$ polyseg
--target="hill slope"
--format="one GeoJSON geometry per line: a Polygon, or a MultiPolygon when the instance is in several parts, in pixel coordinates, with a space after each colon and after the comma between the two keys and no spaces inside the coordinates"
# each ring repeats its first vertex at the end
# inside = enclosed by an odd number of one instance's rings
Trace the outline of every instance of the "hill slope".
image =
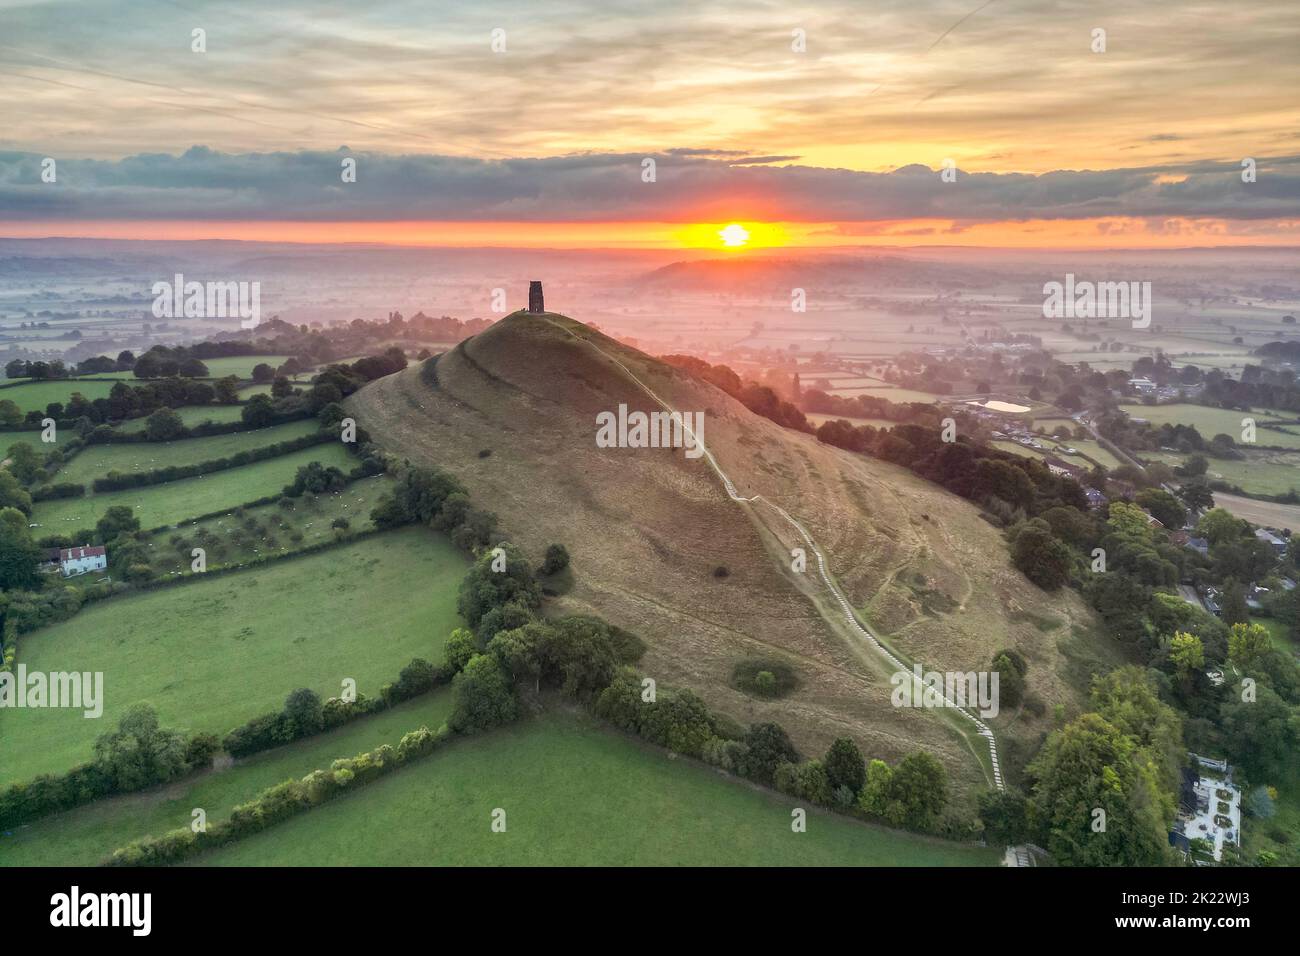
{"type": "MultiPolygon", "coordinates": [[[[936,670],[983,670],[999,647],[1016,646],[1031,662],[1030,689],[1048,705],[1075,702],[1064,650],[1088,652],[1089,642],[1072,633],[1093,623],[1074,595],[1046,596],[1009,566],[1002,538],[969,504],[897,467],[835,449],[758,417],[721,391],[563,316],[516,313],[437,358],[371,384],[349,399],[348,408],[386,450],[449,470],[465,483],[478,503],[499,513],[503,526],[535,560],[550,542],[563,542],[574,556],[575,588],[555,603],[560,611],[596,613],[643,638],[650,646],[641,667],[663,683],[691,685],[714,707],[741,720],[774,719],[786,725],[803,751],[818,755],[836,735],[852,735],[869,755],[895,760],[921,745],[940,756],[963,794],[989,785],[972,744],[934,713],[891,706],[891,664],[836,622],[810,554],[808,574],[790,572],[790,548],[803,544],[789,526],[730,498],[708,463],[669,449],[597,448],[595,416],[623,404],[645,411],[659,410],[637,379],[676,410],[705,412],[704,442],[744,496],[760,494],[798,518],[824,550],[845,593],[895,650],[936,670]],[[794,666],[802,685],[785,700],[757,701],[730,686],[732,668],[744,658],[780,656],[794,666]]],[[[998,735],[1029,742],[1047,727],[1021,713],[992,721],[998,735]]]]}

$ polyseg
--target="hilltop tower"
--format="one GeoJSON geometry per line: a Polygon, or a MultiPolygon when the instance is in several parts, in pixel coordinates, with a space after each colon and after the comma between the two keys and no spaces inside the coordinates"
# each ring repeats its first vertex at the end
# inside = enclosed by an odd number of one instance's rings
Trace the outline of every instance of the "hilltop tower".
{"type": "Polygon", "coordinates": [[[545,312],[544,305],[542,283],[538,280],[530,281],[528,304],[528,312],[534,314],[541,314],[545,312]]]}

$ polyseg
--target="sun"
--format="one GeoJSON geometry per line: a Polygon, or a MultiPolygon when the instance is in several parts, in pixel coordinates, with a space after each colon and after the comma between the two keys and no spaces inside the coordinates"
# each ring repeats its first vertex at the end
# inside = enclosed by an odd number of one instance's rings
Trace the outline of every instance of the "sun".
{"type": "Polygon", "coordinates": [[[749,231],[738,223],[731,223],[718,231],[718,235],[725,247],[742,247],[746,245],[750,237],[749,231]]]}

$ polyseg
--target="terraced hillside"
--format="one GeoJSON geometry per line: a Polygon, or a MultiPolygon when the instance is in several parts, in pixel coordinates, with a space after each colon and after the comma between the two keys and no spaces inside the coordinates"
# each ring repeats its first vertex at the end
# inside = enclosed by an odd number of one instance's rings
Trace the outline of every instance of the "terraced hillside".
{"type": "MultiPolygon", "coordinates": [[[[705,460],[667,449],[597,448],[596,415],[624,404],[647,412],[660,410],[641,385],[678,410],[705,412],[704,441],[744,496],[760,494],[798,518],[825,551],[843,590],[896,651],[935,670],[984,670],[997,648],[1016,646],[1030,662],[1030,691],[1050,709],[1058,701],[1070,706],[1105,645],[1094,636],[1092,617],[1073,594],[1045,595],[1010,567],[1002,538],[968,503],[895,467],[833,448],[757,416],[721,391],[568,318],[518,313],[434,359],[378,381],[348,399],[348,407],[381,445],[416,462],[434,463],[456,474],[535,558],[552,542],[563,542],[574,556],[575,586],[557,602],[568,612],[594,612],[642,637],[649,645],[643,669],[665,683],[691,685],[714,707],[743,720],[779,719],[808,753],[820,752],[837,734],[853,735],[869,755],[894,760],[922,745],[939,755],[966,797],[989,784],[975,748],[945,717],[890,705],[892,666],[837,621],[814,574],[791,572],[790,549],[804,543],[766,511],[732,501],[705,460]],[[784,700],[757,700],[730,685],[734,665],[753,657],[778,657],[793,666],[801,684],[784,700]]],[[[1029,740],[1046,728],[1045,717],[1002,715],[992,724],[1000,736],[1029,740]]]]}

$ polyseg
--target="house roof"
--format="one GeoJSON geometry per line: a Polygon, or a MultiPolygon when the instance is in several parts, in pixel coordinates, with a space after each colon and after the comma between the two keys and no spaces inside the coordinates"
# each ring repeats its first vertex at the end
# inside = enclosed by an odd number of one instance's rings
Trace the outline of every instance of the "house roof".
{"type": "Polygon", "coordinates": [[[106,549],[102,546],[81,546],[76,548],[62,549],[59,554],[60,561],[69,561],[92,557],[100,557],[106,555],[106,549]]]}

